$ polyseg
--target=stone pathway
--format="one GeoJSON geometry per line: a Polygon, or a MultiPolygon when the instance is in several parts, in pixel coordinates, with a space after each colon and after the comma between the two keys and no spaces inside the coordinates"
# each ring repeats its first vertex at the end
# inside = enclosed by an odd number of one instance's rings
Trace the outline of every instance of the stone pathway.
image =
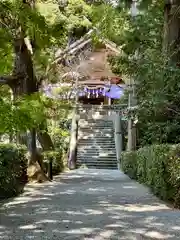
{"type": "Polygon", "coordinates": [[[41,240],[65,240],[69,239],[74,240],[83,240],[124,239],[128,240],[137,239],[180,239],[180,211],[169,208],[155,197],[144,187],[131,180],[122,173],[116,170],[79,170],[65,173],[58,177],[52,182],[39,185],[28,185],[24,194],[19,197],[10,200],[1,205],[0,218],[0,239],[7,240],[41,240]]]}

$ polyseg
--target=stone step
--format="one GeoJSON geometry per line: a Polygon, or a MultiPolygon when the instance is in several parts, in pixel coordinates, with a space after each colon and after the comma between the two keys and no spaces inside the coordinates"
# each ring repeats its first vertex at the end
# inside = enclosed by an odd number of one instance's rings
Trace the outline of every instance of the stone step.
{"type": "Polygon", "coordinates": [[[89,155],[90,157],[93,156],[108,157],[116,156],[116,152],[112,149],[114,148],[108,149],[110,151],[106,151],[106,149],[100,148],[102,149],[98,149],[98,150],[94,148],[94,151],[89,149],[78,148],[77,154],[85,155],[89,155]]]}
{"type": "Polygon", "coordinates": [[[106,127],[110,126],[108,127],[112,126],[113,128],[113,122],[110,123],[105,121],[100,122],[96,123],[98,122],[90,122],[86,121],[88,122],[85,121],[83,122],[78,122],[79,126],[84,125],[88,126],[86,125],[93,126],[108,126],[106,127]]]}
{"type": "Polygon", "coordinates": [[[78,149],[78,152],[83,152],[94,153],[98,153],[102,155],[103,153],[103,155],[110,154],[108,155],[116,154],[116,153],[113,148],[109,149],[110,148],[89,148],[80,146],[78,149]]]}
{"type": "Polygon", "coordinates": [[[115,148],[115,142],[113,141],[104,141],[104,142],[96,140],[90,139],[92,140],[83,139],[79,139],[78,142],[78,146],[80,145],[89,146],[89,148],[92,144],[94,149],[94,146],[100,147],[101,146],[103,147],[104,145],[104,148],[108,148],[110,146],[115,148]]]}
{"type": "Polygon", "coordinates": [[[103,141],[96,139],[91,139],[87,138],[89,139],[83,138],[85,139],[80,138],[82,139],[78,139],[78,145],[81,144],[85,144],[83,145],[88,144],[89,147],[89,144],[88,143],[92,144],[96,144],[94,145],[98,144],[102,146],[105,145],[110,145],[108,144],[113,145],[115,146],[115,142],[112,138],[112,141],[111,139],[107,139],[104,141],[103,141]]]}
{"type": "Polygon", "coordinates": [[[97,154],[94,153],[93,155],[90,153],[78,153],[77,156],[77,158],[82,158],[86,159],[84,158],[93,159],[102,159],[109,160],[116,159],[116,154],[109,156],[111,155],[103,155],[105,156],[97,154]]]}
{"type": "Polygon", "coordinates": [[[83,120],[85,121],[81,121],[77,122],[79,123],[79,125],[84,124],[88,125],[86,124],[93,125],[98,125],[103,126],[101,125],[108,126],[113,126],[113,122],[112,121],[110,122],[104,121],[106,120],[102,121],[104,120],[98,122],[94,120],[95,121],[90,121],[90,122],[87,120],[83,120]]]}
{"type": "Polygon", "coordinates": [[[94,156],[88,155],[77,155],[77,161],[82,161],[97,162],[106,162],[104,163],[109,162],[117,162],[116,156],[114,157],[108,158],[110,157],[104,157],[98,156],[92,155],[94,156]]]}
{"type": "Polygon", "coordinates": [[[106,139],[106,138],[110,139],[108,138],[114,138],[114,134],[112,133],[108,133],[98,132],[100,133],[94,132],[90,132],[92,133],[79,133],[79,136],[89,138],[93,138],[91,137],[95,138],[95,137],[103,139],[102,140],[102,141],[106,139]]]}
{"type": "Polygon", "coordinates": [[[113,121],[110,119],[106,119],[102,118],[98,119],[99,118],[92,118],[91,116],[91,118],[87,115],[88,116],[84,115],[85,118],[84,119],[82,115],[80,115],[80,117],[79,121],[83,121],[94,122],[98,122],[96,123],[101,122],[106,122],[110,123],[113,121]],[[87,117],[89,118],[86,118],[87,117]]]}
{"type": "Polygon", "coordinates": [[[103,148],[103,151],[112,151],[113,148],[115,153],[115,143],[106,143],[108,142],[104,143],[93,142],[87,142],[91,144],[88,144],[88,145],[84,142],[79,141],[77,147],[78,145],[79,149],[84,149],[88,150],[92,149],[92,151],[97,150],[102,150],[103,148]]]}
{"type": "Polygon", "coordinates": [[[96,129],[79,129],[78,133],[84,134],[89,133],[94,133],[98,134],[99,133],[112,134],[115,132],[111,130],[113,129],[107,129],[101,128],[103,129],[98,128],[96,129]]]}
{"type": "Polygon", "coordinates": [[[102,141],[98,141],[98,139],[94,140],[95,139],[78,139],[78,145],[90,146],[90,144],[93,144],[93,148],[95,146],[99,147],[100,146],[108,147],[110,145],[111,147],[115,147],[115,143],[114,140],[110,141],[107,140],[103,142],[102,141]]]}
{"type": "Polygon", "coordinates": [[[93,136],[87,137],[86,136],[78,138],[78,141],[84,142],[88,142],[86,141],[91,142],[97,142],[103,144],[103,143],[107,143],[110,142],[108,143],[115,142],[113,138],[109,137],[106,137],[102,139],[102,137],[99,137],[99,138],[95,136],[94,138],[93,136]]]}
{"type": "Polygon", "coordinates": [[[90,162],[86,162],[80,161],[82,162],[76,162],[76,165],[83,165],[83,164],[91,166],[104,166],[108,167],[108,166],[110,167],[115,166],[113,167],[117,167],[117,163],[116,162],[112,163],[103,164],[100,162],[101,163],[90,162]]]}
{"type": "Polygon", "coordinates": [[[102,146],[101,148],[101,146],[99,147],[93,146],[95,147],[90,147],[88,148],[87,146],[79,145],[78,148],[79,146],[78,150],[79,152],[81,151],[96,152],[102,152],[104,154],[108,154],[106,153],[111,154],[113,154],[111,153],[115,154],[115,148],[111,147],[112,148],[106,148],[102,146]]]}
{"type": "Polygon", "coordinates": [[[113,129],[113,126],[107,125],[94,125],[86,124],[88,125],[85,124],[81,124],[83,125],[79,125],[80,129],[83,128],[88,128],[86,129],[93,128],[100,128],[109,129],[113,129]]]}
{"type": "Polygon", "coordinates": [[[97,120],[82,119],[84,120],[79,120],[78,123],[81,124],[82,122],[82,124],[97,125],[109,125],[109,126],[113,125],[113,121],[103,120],[104,119],[99,120],[95,119],[97,120]]]}
{"type": "Polygon", "coordinates": [[[97,156],[96,158],[92,158],[87,156],[88,157],[77,156],[77,161],[80,162],[94,162],[94,163],[98,162],[103,164],[110,163],[117,163],[117,162],[116,158],[101,158],[97,156]]]}
{"type": "Polygon", "coordinates": [[[96,126],[97,127],[93,126],[94,127],[90,126],[83,125],[82,127],[79,127],[79,131],[82,131],[80,132],[91,130],[92,131],[93,130],[100,131],[104,130],[105,131],[110,131],[114,132],[114,129],[111,127],[110,127],[100,126],[102,127],[96,126]]]}
{"type": "Polygon", "coordinates": [[[102,132],[105,133],[109,133],[107,134],[112,133],[110,134],[114,133],[114,130],[110,129],[100,128],[83,128],[85,129],[81,128],[80,128],[78,132],[79,133],[84,133],[82,134],[87,133],[98,133],[102,132]]]}
{"type": "Polygon", "coordinates": [[[96,141],[100,142],[100,140],[103,145],[103,142],[110,142],[115,141],[113,136],[102,136],[104,137],[100,136],[89,135],[85,136],[87,135],[83,136],[79,136],[79,138],[77,139],[82,140],[96,141]]]}
{"type": "MultiPolygon", "coordinates": [[[[110,151],[114,150],[115,153],[115,144],[103,144],[95,143],[91,143],[88,145],[90,147],[94,150],[98,149],[101,150],[106,151],[106,150],[110,151]]],[[[88,148],[87,148],[87,145],[80,143],[78,143],[78,148],[81,149],[90,149],[88,148]]]]}
{"type": "Polygon", "coordinates": [[[110,162],[106,162],[98,161],[100,162],[96,161],[86,161],[82,159],[80,160],[79,160],[75,163],[78,164],[86,164],[93,165],[98,166],[96,165],[109,166],[113,166],[111,165],[116,166],[117,166],[117,162],[115,161],[110,162]]]}
{"type": "Polygon", "coordinates": [[[96,127],[88,127],[82,126],[84,127],[79,128],[78,132],[87,132],[91,131],[92,132],[93,131],[98,132],[102,131],[107,132],[114,132],[114,129],[110,128],[101,127],[103,128],[99,127],[94,128],[96,127]]]}
{"type": "Polygon", "coordinates": [[[81,125],[81,124],[84,125],[97,126],[97,125],[100,126],[113,126],[113,122],[111,121],[112,122],[103,121],[99,122],[93,121],[95,122],[91,121],[90,123],[87,119],[87,121],[79,121],[78,124],[81,125]]]}
{"type": "Polygon", "coordinates": [[[98,130],[99,129],[109,130],[114,131],[114,129],[110,126],[102,126],[104,125],[100,126],[96,126],[98,125],[93,126],[89,125],[81,125],[83,126],[79,126],[79,128],[82,132],[82,130],[94,129],[98,130]]]}
{"type": "Polygon", "coordinates": [[[100,165],[117,165],[117,161],[105,161],[107,162],[103,161],[93,161],[82,159],[77,159],[77,162],[75,162],[79,164],[84,163],[89,164],[94,165],[92,164],[97,165],[98,163],[98,165],[102,164],[100,165]]]}
{"type": "Polygon", "coordinates": [[[114,139],[114,134],[108,135],[110,134],[106,135],[104,134],[103,136],[99,134],[100,135],[96,134],[92,134],[82,135],[78,134],[80,135],[78,139],[90,139],[88,140],[95,139],[103,141],[102,142],[102,143],[107,140],[110,141],[112,140],[110,139],[114,139]]]}
{"type": "Polygon", "coordinates": [[[107,140],[111,141],[109,140],[114,139],[114,134],[110,134],[104,135],[106,134],[102,135],[104,134],[90,134],[84,135],[78,134],[80,135],[79,138],[79,139],[83,138],[81,139],[91,139],[89,140],[94,139],[102,140],[102,142],[107,140]]]}
{"type": "Polygon", "coordinates": [[[101,162],[105,163],[110,162],[117,162],[117,161],[116,157],[110,158],[101,157],[97,156],[88,156],[82,155],[84,156],[77,156],[77,161],[84,161],[88,162],[86,161],[93,162],[101,162]]]}
{"type": "Polygon", "coordinates": [[[81,162],[83,163],[77,163],[77,167],[80,167],[84,165],[89,168],[93,168],[106,169],[117,169],[117,164],[108,164],[104,165],[100,163],[101,164],[89,163],[85,163],[81,162]]]}
{"type": "Polygon", "coordinates": [[[101,122],[99,121],[104,122],[102,121],[106,122],[106,120],[109,124],[110,122],[111,121],[112,123],[112,120],[108,120],[110,119],[109,116],[105,115],[101,115],[97,117],[97,118],[93,116],[93,118],[89,115],[85,116],[87,115],[80,116],[81,120],[78,121],[89,121],[87,120],[91,119],[90,122],[91,123],[92,122],[96,122],[94,121],[101,122]]]}
{"type": "MultiPolygon", "coordinates": [[[[89,165],[85,165],[85,168],[92,169],[106,169],[113,170],[117,170],[118,168],[114,166],[97,166],[91,165],[93,166],[89,165]]],[[[83,163],[82,165],[77,165],[77,168],[84,168],[84,167],[83,163]]]]}
{"type": "Polygon", "coordinates": [[[112,140],[110,139],[114,139],[114,134],[109,135],[105,135],[103,136],[99,134],[100,135],[94,134],[82,135],[78,134],[80,135],[78,139],[85,139],[86,140],[87,139],[92,140],[90,139],[101,140],[102,142],[102,143],[107,140],[110,141],[112,140]]]}
{"type": "Polygon", "coordinates": [[[98,160],[100,161],[92,161],[84,159],[77,159],[77,162],[75,162],[80,164],[81,163],[82,163],[97,164],[95,165],[99,164],[106,165],[113,165],[111,164],[116,165],[117,165],[117,161],[105,161],[107,162],[103,161],[98,160]]]}
{"type": "Polygon", "coordinates": [[[109,142],[112,143],[110,142],[115,142],[114,138],[112,137],[106,137],[98,136],[100,137],[94,136],[81,136],[77,139],[80,141],[81,140],[86,142],[89,141],[97,142],[97,141],[103,144],[104,143],[109,142]]]}
{"type": "Polygon", "coordinates": [[[99,154],[103,155],[102,154],[106,155],[105,154],[107,155],[108,153],[111,157],[112,154],[116,155],[116,151],[115,153],[114,148],[108,148],[109,151],[107,153],[106,149],[102,148],[101,149],[97,149],[93,148],[94,150],[95,151],[91,150],[91,151],[80,146],[81,147],[79,147],[77,152],[80,153],[87,154],[91,154],[95,155],[99,154]]]}
{"type": "Polygon", "coordinates": [[[116,145],[107,146],[109,145],[103,146],[105,145],[99,145],[95,144],[97,145],[93,144],[95,145],[92,144],[87,146],[88,145],[79,144],[78,146],[78,150],[79,152],[84,151],[92,152],[107,153],[116,153],[115,146],[116,145]]]}
{"type": "Polygon", "coordinates": [[[102,125],[102,124],[109,125],[113,125],[113,121],[110,121],[106,119],[102,119],[104,118],[98,120],[96,119],[89,120],[89,118],[85,118],[87,119],[82,119],[77,122],[82,123],[92,124],[99,125],[99,124],[102,125]]]}
{"type": "Polygon", "coordinates": [[[97,150],[95,149],[94,151],[90,150],[92,151],[85,149],[78,149],[77,154],[82,156],[86,156],[84,155],[92,157],[95,156],[108,158],[109,156],[109,158],[114,157],[116,157],[116,152],[111,149],[111,150],[107,152],[107,151],[104,150],[106,149],[97,150]]]}
{"type": "Polygon", "coordinates": [[[79,133],[80,136],[79,137],[86,139],[101,139],[102,141],[102,142],[106,140],[107,138],[107,140],[114,139],[114,134],[102,134],[104,133],[100,134],[101,133],[97,134],[98,133],[94,134],[96,133],[92,134],[94,133],[88,134],[84,134],[84,135],[79,133]]]}
{"type": "Polygon", "coordinates": [[[114,130],[111,128],[103,128],[105,127],[100,128],[100,127],[95,128],[91,127],[93,128],[89,127],[88,128],[86,127],[81,127],[83,128],[79,128],[78,132],[98,132],[102,131],[107,132],[112,132],[113,134],[114,130]]]}
{"type": "Polygon", "coordinates": [[[105,147],[109,145],[113,145],[115,148],[115,143],[114,139],[110,139],[109,137],[109,139],[105,139],[105,141],[102,141],[102,139],[94,138],[81,138],[79,139],[78,140],[78,145],[80,144],[85,146],[89,148],[91,143],[92,145],[93,143],[93,148],[94,146],[94,145],[98,147],[101,146],[105,146],[105,147]]]}
{"type": "Polygon", "coordinates": [[[114,141],[114,138],[111,136],[107,136],[101,137],[103,136],[99,136],[89,135],[91,136],[87,135],[89,136],[79,136],[78,140],[82,140],[83,142],[83,140],[96,141],[101,142],[103,145],[103,142],[110,142],[114,141]]]}
{"type": "MultiPolygon", "coordinates": [[[[108,119],[108,116],[101,116],[103,117],[95,116],[99,119],[92,118],[94,117],[89,118],[88,114],[80,114],[79,128],[78,133],[78,141],[77,162],[77,166],[85,165],[89,168],[110,169],[117,169],[117,159],[115,147],[114,132],[113,121],[108,119]]],[[[100,111],[95,111],[98,113],[100,111]]]]}
{"type": "Polygon", "coordinates": [[[98,135],[102,136],[100,135],[114,136],[114,131],[110,130],[112,131],[109,130],[99,129],[88,129],[83,131],[81,130],[77,133],[80,135],[87,135],[87,136],[91,134],[92,135],[93,134],[98,135]]]}
{"type": "Polygon", "coordinates": [[[115,148],[109,148],[108,150],[104,148],[98,149],[94,148],[90,149],[89,147],[89,149],[81,147],[79,147],[77,153],[81,153],[86,154],[86,153],[95,155],[100,154],[102,157],[102,155],[105,156],[108,154],[111,156],[112,155],[116,155],[116,153],[115,148]]]}
{"type": "Polygon", "coordinates": [[[86,159],[86,158],[90,159],[88,158],[93,159],[100,159],[111,160],[115,159],[116,161],[116,154],[112,155],[106,155],[102,156],[104,155],[95,154],[93,155],[89,153],[78,153],[77,156],[77,158],[83,158],[86,159]]]}
{"type": "Polygon", "coordinates": [[[80,138],[81,137],[88,138],[93,138],[91,137],[95,138],[98,137],[96,138],[101,138],[102,140],[102,141],[106,139],[106,138],[110,139],[108,138],[114,138],[114,134],[113,133],[109,133],[99,132],[100,133],[94,132],[90,132],[92,133],[79,133],[80,138]]]}
{"type": "Polygon", "coordinates": [[[101,137],[103,138],[106,137],[114,137],[114,134],[109,132],[105,132],[101,131],[102,132],[97,132],[91,131],[93,132],[88,131],[90,132],[82,132],[84,133],[80,132],[79,131],[79,135],[82,136],[88,137],[89,136],[93,136],[91,135],[101,137]]]}
{"type": "Polygon", "coordinates": [[[98,128],[96,127],[103,128],[108,128],[106,129],[111,128],[112,130],[113,126],[109,125],[101,124],[102,125],[92,124],[84,124],[83,122],[81,126],[79,123],[79,127],[82,128],[98,128]]]}
{"type": "Polygon", "coordinates": [[[90,136],[95,135],[99,137],[107,137],[105,136],[110,137],[114,138],[114,132],[110,132],[100,131],[99,132],[95,131],[88,131],[86,132],[79,132],[78,134],[81,136],[90,136]]]}
{"type": "Polygon", "coordinates": [[[82,124],[97,125],[113,126],[113,121],[101,120],[97,121],[99,120],[92,120],[86,119],[88,120],[79,120],[79,125],[82,124]]]}
{"type": "Polygon", "coordinates": [[[109,154],[114,154],[116,153],[115,148],[116,147],[107,148],[102,147],[104,146],[97,148],[95,146],[90,148],[86,148],[88,147],[86,146],[79,145],[78,152],[83,152],[94,153],[109,154]]]}

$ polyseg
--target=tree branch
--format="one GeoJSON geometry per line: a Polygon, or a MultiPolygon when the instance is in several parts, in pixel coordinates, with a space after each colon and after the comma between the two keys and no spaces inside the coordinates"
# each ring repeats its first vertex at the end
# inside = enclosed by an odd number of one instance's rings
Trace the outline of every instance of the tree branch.
{"type": "Polygon", "coordinates": [[[168,110],[173,112],[177,114],[178,115],[180,115],[180,112],[178,112],[175,110],[171,108],[167,107],[168,110]]]}
{"type": "Polygon", "coordinates": [[[17,78],[14,78],[16,77],[9,75],[11,76],[0,76],[0,84],[3,85],[1,84],[5,85],[3,84],[12,85],[12,82],[17,80],[17,78]]]}

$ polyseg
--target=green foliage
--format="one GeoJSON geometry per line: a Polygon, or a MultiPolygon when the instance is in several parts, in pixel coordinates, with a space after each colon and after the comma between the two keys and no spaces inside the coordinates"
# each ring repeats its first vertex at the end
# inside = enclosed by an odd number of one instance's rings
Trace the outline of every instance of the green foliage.
{"type": "MultiPolygon", "coordinates": [[[[139,147],[149,144],[174,143],[180,143],[180,118],[179,91],[180,93],[179,77],[180,71],[178,67],[170,61],[171,55],[168,57],[164,55],[163,51],[164,11],[164,1],[155,1],[148,0],[140,2],[140,11],[139,15],[133,19],[127,12],[127,8],[121,8],[119,14],[116,12],[113,17],[113,22],[122,17],[123,21],[121,27],[112,33],[114,40],[118,35],[118,44],[121,44],[122,55],[117,57],[113,57],[109,59],[113,72],[120,75],[125,79],[134,79],[137,84],[136,91],[138,106],[137,116],[138,118],[138,143],[139,147]]],[[[117,27],[119,23],[117,20],[117,27]]],[[[106,30],[107,33],[109,26],[106,30]]]]}
{"type": "Polygon", "coordinates": [[[59,127],[54,127],[53,129],[51,125],[49,128],[50,136],[51,134],[52,138],[53,142],[56,147],[62,147],[66,145],[67,147],[68,141],[69,133],[67,129],[65,130],[59,127]]]}
{"type": "Polygon", "coordinates": [[[164,66],[163,61],[157,60],[149,60],[150,61],[146,61],[140,68],[139,74],[139,84],[142,84],[137,88],[137,93],[139,105],[138,114],[139,123],[138,123],[140,138],[140,145],[144,145],[154,143],[177,143],[180,141],[179,136],[180,131],[179,118],[179,92],[180,88],[179,83],[179,69],[174,66],[164,66]],[[145,66],[146,63],[146,69],[143,74],[142,70],[145,66]],[[144,78],[140,80],[140,76],[144,78]]]}
{"type": "Polygon", "coordinates": [[[70,124],[69,120],[67,120],[69,112],[68,109],[62,108],[64,109],[59,109],[57,105],[56,106],[57,110],[54,116],[49,119],[51,120],[48,120],[48,130],[54,145],[55,149],[55,151],[47,151],[43,153],[46,166],[47,166],[49,160],[52,160],[53,168],[53,175],[56,175],[63,171],[66,166],[67,162],[67,154],[69,143],[69,138],[70,132],[69,127],[70,129],[70,124]]]}
{"type": "MultiPolygon", "coordinates": [[[[33,55],[34,71],[38,80],[46,79],[48,83],[52,81],[57,82],[59,79],[60,69],[56,66],[52,66],[51,71],[47,71],[54,60],[56,51],[60,48],[66,47],[69,32],[75,28],[84,27],[88,28],[91,24],[89,19],[91,12],[91,6],[82,0],[68,1],[62,10],[58,1],[54,0],[39,0],[30,6],[30,2],[25,2],[21,0],[1,0],[0,5],[0,75],[11,75],[13,70],[14,60],[14,40],[20,37],[20,32],[30,40],[33,49],[33,55]]],[[[2,92],[0,100],[1,101],[0,110],[0,133],[15,133],[19,131],[25,131],[33,127],[36,127],[39,123],[44,121],[46,117],[51,118],[52,109],[57,109],[61,105],[66,108],[69,103],[54,101],[47,101],[37,94],[29,97],[23,96],[19,99],[12,101],[11,96],[12,94],[10,90],[0,86],[0,93],[2,92]]],[[[61,106],[61,111],[64,111],[61,106]]]]}
{"type": "Polygon", "coordinates": [[[58,120],[60,122],[67,117],[71,108],[71,104],[67,102],[63,102],[63,101],[49,99],[45,97],[39,93],[34,94],[30,96],[23,96],[13,101],[10,100],[10,95],[7,89],[4,88],[1,95],[0,100],[0,134],[7,133],[14,134],[18,132],[24,132],[32,128],[38,128],[39,124],[40,124],[48,119],[49,130],[52,135],[54,143],[58,146],[64,143],[64,139],[68,136],[67,129],[63,126],[58,125],[57,122],[58,120]],[[7,95],[2,96],[5,92],[5,90],[7,95]]]}
{"type": "Polygon", "coordinates": [[[82,0],[69,0],[68,3],[67,7],[65,9],[65,15],[67,16],[68,20],[68,26],[69,30],[73,30],[71,29],[82,27],[82,26],[89,27],[92,25],[91,21],[89,20],[91,12],[91,7],[82,0]]]}
{"type": "MultiPolygon", "coordinates": [[[[59,22],[54,22],[53,26],[48,23],[47,19],[42,15],[40,10],[38,6],[33,7],[35,8],[30,8],[29,5],[24,3],[20,0],[16,1],[8,0],[4,0],[0,2],[0,24],[2,33],[0,39],[0,43],[2,42],[4,44],[0,44],[0,54],[2,51],[2,56],[5,56],[0,60],[1,69],[0,73],[6,73],[12,68],[13,64],[13,42],[18,36],[20,27],[24,33],[30,39],[34,42],[35,39],[35,46],[36,50],[43,49],[50,47],[54,39],[53,33],[59,36],[64,36],[63,23],[61,23],[61,27],[59,26],[59,22]],[[58,24],[58,28],[55,26],[58,24]],[[56,31],[53,29],[56,28],[56,31]]],[[[61,42],[59,37],[56,42],[61,42]]],[[[51,11],[51,16],[53,13],[51,11]]]]}
{"type": "Polygon", "coordinates": [[[26,150],[23,146],[19,146],[10,144],[0,144],[0,198],[11,197],[16,195],[22,191],[24,185],[27,181],[27,173],[26,175],[27,169],[27,165],[26,150]]]}
{"type": "Polygon", "coordinates": [[[137,155],[136,157],[137,153],[135,152],[123,152],[121,158],[121,166],[124,172],[125,173],[129,175],[132,179],[136,179],[137,175],[137,155]]]}
{"type": "Polygon", "coordinates": [[[60,173],[65,169],[66,165],[65,161],[65,157],[63,149],[59,149],[58,151],[47,151],[43,153],[44,158],[44,162],[46,166],[46,168],[47,168],[50,161],[52,161],[52,174],[55,175],[59,174],[60,173]]]}
{"type": "Polygon", "coordinates": [[[49,132],[50,134],[55,147],[58,148],[67,148],[67,146],[69,142],[70,129],[70,125],[71,123],[67,120],[62,118],[61,120],[60,117],[58,121],[52,120],[48,122],[49,126],[49,132]]]}
{"type": "Polygon", "coordinates": [[[125,29],[129,29],[129,22],[127,21],[128,17],[128,16],[127,12],[122,10],[121,13],[120,11],[109,4],[101,4],[97,6],[92,6],[92,10],[91,17],[93,25],[94,26],[99,30],[100,35],[112,41],[113,41],[121,47],[122,43],[123,45],[124,35],[125,29]]]}
{"type": "Polygon", "coordinates": [[[180,207],[180,190],[179,192],[180,182],[179,178],[180,172],[180,145],[171,145],[163,144],[161,145],[154,145],[148,146],[141,148],[136,152],[123,152],[121,160],[121,166],[124,172],[128,174],[132,178],[137,179],[141,183],[143,183],[150,187],[154,193],[162,199],[174,202],[176,206],[180,207]]]}
{"type": "Polygon", "coordinates": [[[24,96],[20,98],[13,102],[11,101],[7,98],[0,98],[0,133],[15,133],[25,131],[32,128],[33,127],[37,127],[40,123],[46,119],[45,105],[44,104],[42,97],[38,94],[33,94],[35,95],[28,96],[24,96]]]}
{"type": "Polygon", "coordinates": [[[91,21],[89,20],[91,12],[91,6],[82,0],[68,1],[63,10],[62,10],[58,1],[50,0],[45,1],[43,0],[35,1],[34,5],[30,6],[30,3],[26,3],[21,0],[13,1],[15,0],[4,0],[0,2],[0,54],[2,57],[0,60],[0,74],[9,73],[13,70],[13,41],[19,37],[19,29],[23,30],[23,34],[31,40],[33,51],[34,68],[35,68],[37,77],[44,77],[45,74],[49,75],[46,71],[48,67],[54,61],[54,54],[57,49],[61,47],[65,47],[67,44],[69,32],[75,28],[86,27],[91,27],[91,21]]]}

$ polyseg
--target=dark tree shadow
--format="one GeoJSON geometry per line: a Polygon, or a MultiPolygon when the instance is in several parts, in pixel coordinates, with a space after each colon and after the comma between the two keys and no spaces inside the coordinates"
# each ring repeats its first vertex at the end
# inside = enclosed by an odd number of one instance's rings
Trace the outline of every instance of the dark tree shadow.
{"type": "Polygon", "coordinates": [[[2,204],[0,214],[0,239],[6,240],[41,239],[57,240],[66,239],[90,239],[96,240],[107,239],[125,239],[129,240],[134,239],[180,239],[180,211],[168,207],[161,201],[155,197],[143,186],[136,183],[123,174],[116,170],[112,171],[104,170],[76,170],[56,177],[53,182],[35,185],[31,184],[27,185],[26,190],[22,195],[14,199],[10,199],[2,204]]]}

